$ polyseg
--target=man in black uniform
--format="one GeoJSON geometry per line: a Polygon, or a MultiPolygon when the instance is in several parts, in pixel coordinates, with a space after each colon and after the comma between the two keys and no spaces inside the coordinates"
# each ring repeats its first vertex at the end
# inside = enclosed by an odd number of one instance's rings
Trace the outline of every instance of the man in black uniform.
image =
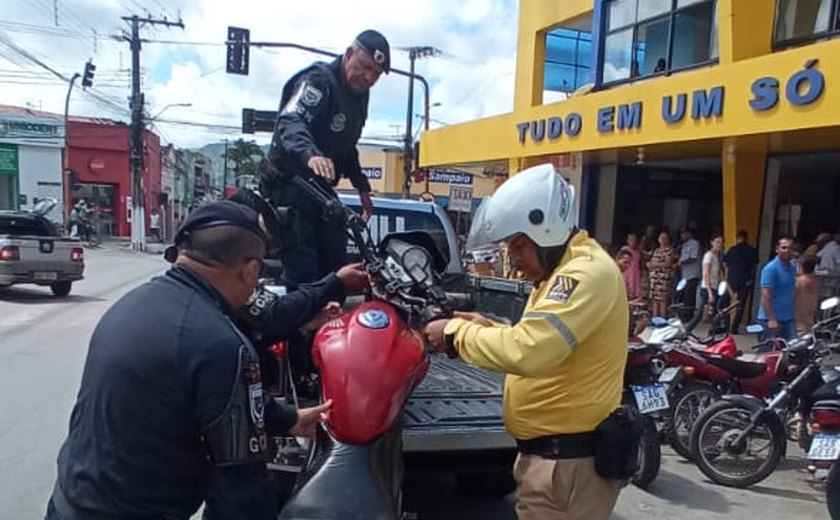
{"type": "Polygon", "coordinates": [[[57,478],[47,512],[47,519],[188,519],[205,502],[205,517],[225,519],[267,519],[276,517],[276,496],[265,466],[268,435],[311,435],[331,403],[296,411],[264,397],[257,355],[250,341],[234,326],[230,315],[250,299],[260,272],[267,240],[256,213],[245,206],[226,201],[204,205],[191,213],[176,237],[178,256],[173,269],[128,293],[108,310],[93,332],[76,405],[71,417],[68,437],[59,452],[57,478]]]}
{"type": "Polygon", "coordinates": [[[261,192],[269,197],[273,204],[293,208],[297,213],[299,242],[296,247],[281,254],[287,284],[294,289],[298,284],[313,282],[344,265],[346,253],[346,236],[343,223],[324,220],[321,209],[290,181],[296,175],[319,184],[329,192],[344,175],[359,192],[365,220],[372,212],[369,181],[362,173],[356,146],[367,118],[369,91],[381,75],[390,70],[390,53],[388,41],[379,32],[367,30],[359,34],[341,57],[328,64],[319,62],[295,74],[284,86],[272,143],[261,173],[261,192]]]}

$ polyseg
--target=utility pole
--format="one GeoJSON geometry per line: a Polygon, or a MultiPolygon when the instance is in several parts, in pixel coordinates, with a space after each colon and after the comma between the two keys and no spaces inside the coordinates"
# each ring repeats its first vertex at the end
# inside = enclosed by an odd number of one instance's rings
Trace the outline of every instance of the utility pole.
{"type": "MultiPolygon", "coordinates": [[[[405,48],[409,53],[410,62],[408,99],[406,119],[406,128],[404,140],[403,167],[404,178],[403,189],[403,197],[407,199],[410,195],[411,185],[411,176],[414,159],[413,135],[412,130],[414,95],[415,61],[418,58],[432,57],[441,53],[441,51],[431,46],[415,46],[405,48]]],[[[426,106],[425,115],[428,120],[428,100],[426,100],[426,106]]]]}
{"type": "Polygon", "coordinates": [[[131,25],[131,38],[124,36],[124,40],[129,41],[132,54],[132,92],[130,104],[131,112],[130,153],[130,166],[132,177],[132,210],[131,233],[132,250],[145,251],[146,247],[145,234],[145,194],[143,184],[143,142],[144,126],[143,117],[144,97],[140,87],[140,62],[141,40],[139,32],[141,24],[172,26],[184,28],[183,21],[174,22],[166,20],[157,20],[149,17],[142,18],[135,15],[121,18],[131,25]]]}
{"type": "Polygon", "coordinates": [[[224,140],[224,153],[223,158],[224,162],[223,179],[223,185],[222,189],[223,193],[223,196],[226,196],[227,183],[228,177],[228,140],[226,137],[224,140]]]}

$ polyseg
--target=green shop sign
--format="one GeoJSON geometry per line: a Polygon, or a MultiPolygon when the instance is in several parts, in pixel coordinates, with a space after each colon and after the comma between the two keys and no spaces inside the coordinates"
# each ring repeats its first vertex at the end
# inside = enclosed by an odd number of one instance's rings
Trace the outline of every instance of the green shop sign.
{"type": "Polygon", "coordinates": [[[18,148],[17,145],[6,144],[0,143],[0,174],[10,174],[17,175],[19,170],[18,148]]]}

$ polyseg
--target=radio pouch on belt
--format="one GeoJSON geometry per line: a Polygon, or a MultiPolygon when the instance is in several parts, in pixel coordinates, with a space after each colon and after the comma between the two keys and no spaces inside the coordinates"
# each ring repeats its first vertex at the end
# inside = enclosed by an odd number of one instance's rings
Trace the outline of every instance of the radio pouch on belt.
{"type": "Polygon", "coordinates": [[[639,469],[638,456],[642,431],[642,419],[637,410],[628,406],[621,406],[614,411],[604,420],[599,424],[595,431],[595,469],[600,476],[607,479],[624,480],[630,479],[639,469]]]}

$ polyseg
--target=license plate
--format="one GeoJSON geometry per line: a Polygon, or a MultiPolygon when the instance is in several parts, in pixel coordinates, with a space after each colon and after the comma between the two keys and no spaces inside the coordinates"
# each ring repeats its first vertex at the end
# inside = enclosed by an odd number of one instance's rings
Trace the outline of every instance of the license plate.
{"type": "Polygon", "coordinates": [[[632,388],[639,412],[643,414],[651,413],[669,408],[669,404],[666,389],[664,385],[660,383],[642,386],[633,386],[632,388]]]}
{"type": "Polygon", "coordinates": [[[34,280],[40,280],[53,281],[57,279],[57,273],[53,272],[34,272],[34,280]]]}
{"type": "Polygon", "coordinates": [[[813,439],[808,454],[808,458],[812,460],[836,460],[840,459],[840,435],[817,434],[813,439]]]}

